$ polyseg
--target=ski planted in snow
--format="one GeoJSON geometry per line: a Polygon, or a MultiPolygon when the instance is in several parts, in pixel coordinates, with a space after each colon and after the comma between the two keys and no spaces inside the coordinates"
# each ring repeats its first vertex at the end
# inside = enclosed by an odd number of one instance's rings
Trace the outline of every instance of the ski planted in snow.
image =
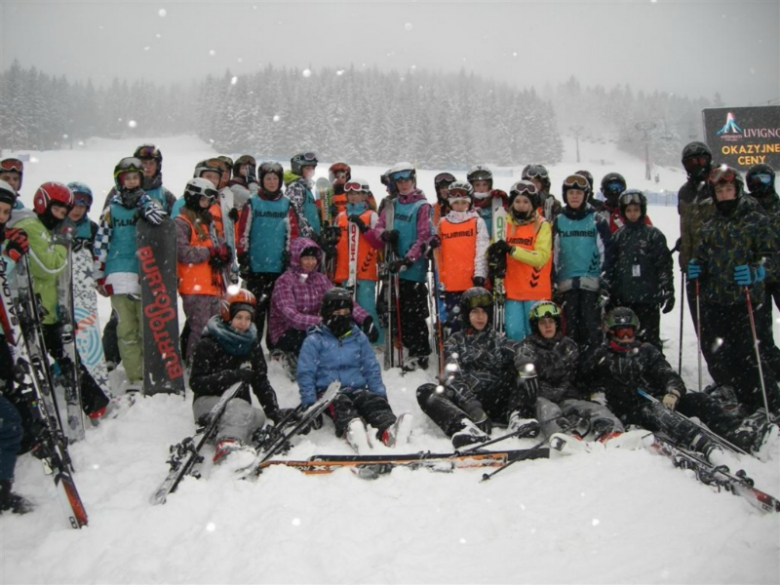
{"type": "MultiPolygon", "coordinates": [[[[506,292],[504,285],[504,279],[506,271],[506,257],[499,259],[498,266],[493,272],[494,322],[495,329],[500,332],[504,332],[504,304],[506,292]]],[[[492,238],[493,242],[506,239],[506,223],[507,213],[503,205],[503,199],[499,196],[493,196],[491,203],[491,208],[492,238]]]]}

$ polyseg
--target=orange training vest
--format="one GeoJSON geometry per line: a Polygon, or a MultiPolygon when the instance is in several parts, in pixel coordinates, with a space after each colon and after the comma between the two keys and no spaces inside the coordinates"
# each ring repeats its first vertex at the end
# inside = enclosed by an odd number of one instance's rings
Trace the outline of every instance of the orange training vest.
{"type": "MultiPolygon", "coordinates": [[[[507,255],[507,270],[504,282],[506,293],[508,299],[521,301],[532,300],[544,300],[552,298],[551,270],[552,266],[552,256],[543,267],[537,268],[523,262],[514,259],[511,255],[507,255]]],[[[513,246],[530,250],[534,249],[538,233],[545,220],[539,217],[539,220],[519,225],[507,221],[506,232],[506,242],[513,246]]]]}
{"type": "MultiPolygon", "coordinates": [[[[186,264],[177,261],[177,272],[179,281],[178,290],[180,294],[221,296],[223,292],[222,274],[214,270],[208,261],[197,264],[186,264]]],[[[211,238],[207,231],[206,238],[202,240],[198,238],[195,228],[189,219],[182,215],[177,216],[188,223],[190,230],[190,246],[197,247],[209,247],[213,246],[211,238]]]]}
{"type": "MultiPolygon", "coordinates": [[[[336,262],[334,281],[338,283],[347,281],[349,277],[349,249],[348,245],[349,239],[348,220],[346,212],[341,212],[336,219],[336,224],[342,231],[337,245],[336,262]]],[[[358,250],[356,279],[378,281],[377,260],[377,252],[358,230],[358,250]]],[[[370,227],[372,210],[366,210],[359,216],[364,224],[370,227]]]]}
{"type": "Polygon", "coordinates": [[[473,286],[472,276],[474,276],[478,218],[474,217],[463,223],[453,223],[444,217],[440,221],[438,229],[441,240],[441,251],[439,269],[439,279],[445,291],[450,292],[458,292],[467,290],[473,286]]]}

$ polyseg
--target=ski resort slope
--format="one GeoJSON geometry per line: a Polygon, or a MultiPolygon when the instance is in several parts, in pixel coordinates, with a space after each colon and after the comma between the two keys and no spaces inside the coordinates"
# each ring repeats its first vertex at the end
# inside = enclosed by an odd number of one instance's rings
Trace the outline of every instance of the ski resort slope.
{"type": "MultiPolygon", "coordinates": [[[[207,463],[202,480],[187,478],[162,507],[147,502],[167,472],[168,447],[194,432],[189,391],[186,399],[170,396],[145,398],[88,432],[86,441],[71,446],[77,484],[89,514],[89,527],[75,531],[65,523],[51,480],[42,473],[40,462],[26,454],[18,460],[15,490],[34,501],[36,512],[25,516],[0,515],[0,582],[5,583],[756,583],[777,583],[780,576],[780,515],[763,515],[730,493],[717,493],[648,451],[605,450],[565,458],[519,462],[487,482],[479,482],[484,470],[463,469],[448,473],[399,468],[375,481],[360,480],[347,470],[315,477],[279,466],[269,468],[255,481],[238,481],[207,463]]],[[[91,217],[96,220],[116,162],[146,140],[91,140],[81,150],[33,153],[24,175],[23,201],[30,208],[35,187],[47,180],[87,182],[97,194],[91,217]]],[[[681,171],[661,168],[660,185],[644,180],[644,162],[616,152],[611,145],[579,144],[584,160],[575,163],[573,141],[563,163],[549,168],[556,194],[566,174],[585,167],[599,180],[608,171],[621,171],[632,188],[676,191],[685,178],[681,171]]],[[[415,418],[410,444],[396,452],[450,451],[449,441],[422,414],[415,400],[415,388],[431,379],[428,372],[401,374],[396,369],[383,375],[393,410],[411,412],[415,418]]],[[[214,154],[208,145],[192,137],[149,139],[162,149],[165,186],[180,195],[196,162],[214,154]]],[[[291,455],[300,460],[316,453],[349,453],[328,421],[322,429],[298,439],[291,455]]],[[[780,453],[777,447],[769,464],[747,459],[743,466],[761,490],[780,497],[780,453]]],[[[684,317],[683,376],[689,389],[698,387],[696,339],[688,316],[684,317]]],[[[277,363],[269,363],[270,378],[282,406],[297,405],[297,390],[277,363]]],[[[676,207],[651,206],[648,213],[672,246],[678,235],[676,207]]],[[[677,366],[681,298],[675,310],[662,318],[669,362],[677,366]]],[[[382,192],[378,177],[393,161],[383,167],[354,167],[353,176],[366,178],[379,196],[382,192]]],[[[496,187],[508,189],[521,170],[497,172],[496,187]]],[[[434,171],[422,170],[418,182],[432,200],[434,171]]],[[[509,439],[507,448],[530,447],[532,440],[509,439]]],[[[111,304],[100,298],[100,317],[107,321],[111,304]]],[[[327,176],[325,163],[316,176],[327,176]]],[[[703,384],[709,383],[705,366],[703,384]]]]}

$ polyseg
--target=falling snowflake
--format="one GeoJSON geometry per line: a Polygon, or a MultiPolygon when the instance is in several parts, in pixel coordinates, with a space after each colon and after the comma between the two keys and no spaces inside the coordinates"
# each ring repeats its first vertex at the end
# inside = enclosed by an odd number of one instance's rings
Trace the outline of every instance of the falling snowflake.
{"type": "Polygon", "coordinates": [[[233,76],[230,81],[231,85],[236,85],[238,80],[238,78],[237,76],[233,76]]]}
{"type": "Polygon", "coordinates": [[[404,26],[404,27],[407,32],[412,30],[413,29],[413,25],[412,24],[407,22],[404,26]]]}
{"type": "Polygon", "coordinates": [[[212,48],[209,52],[210,57],[211,56],[214,56],[216,53],[217,52],[213,49],[212,48]]]}
{"type": "Polygon", "coordinates": [[[163,8],[158,11],[158,15],[162,18],[166,17],[167,13],[167,10],[163,8]]]}
{"type": "Polygon", "coordinates": [[[281,118],[281,116],[277,114],[273,116],[272,120],[275,122],[279,122],[281,118]]]}
{"type": "Polygon", "coordinates": [[[337,76],[342,76],[345,72],[345,70],[341,69],[339,70],[337,70],[336,73],[337,76]]]}
{"type": "Polygon", "coordinates": [[[137,126],[137,122],[134,120],[129,120],[128,123],[128,127],[131,128],[136,128],[137,126]]]}
{"type": "Polygon", "coordinates": [[[303,70],[302,75],[306,78],[307,78],[311,77],[312,73],[312,72],[309,68],[303,70]]]}

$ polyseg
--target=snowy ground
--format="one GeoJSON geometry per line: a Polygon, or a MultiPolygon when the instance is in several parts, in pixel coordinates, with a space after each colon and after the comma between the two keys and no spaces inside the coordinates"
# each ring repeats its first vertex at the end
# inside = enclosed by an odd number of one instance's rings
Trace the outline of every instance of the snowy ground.
{"type": "MultiPolygon", "coordinates": [[[[3,515],[0,520],[0,583],[407,583],[511,582],[516,583],[777,583],[780,579],[780,515],[762,516],[732,494],[714,492],[646,451],[604,451],[562,459],[521,462],[484,484],[479,470],[459,470],[451,474],[399,469],[375,482],[359,480],[346,470],[327,476],[307,476],[288,468],[270,468],[256,481],[236,481],[216,471],[204,480],[187,479],[164,506],[149,506],[148,498],[166,474],[167,447],[193,432],[189,394],[185,400],[164,395],[141,400],[118,418],[88,431],[86,441],[71,446],[79,489],[89,514],[89,527],[79,531],[68,528],[58,507],[51,481],[42,475],[40,463],[27,455],[18,460],[16,489],[36,502],[37,512],[23,517],[3,515]]],[[[25,204],[30,206],[34,189],[44,180],[87,181],[99,202],[111,186],[111,172],[116,162],[144,141],[93,140],[79,150],[33,153],[22,188],[25,204]]],[[[571,143],[567,161],[550,169],[556,193],[565,174],[586,167],[599,179],[612,169],[624,173],[631,187],[675,191],[684,180],[681,171],[662,169],[660,185],[644,181],[644,163],[614,151],[610,145],[582,147],[584,162],[574,163],[571,143]]],[[[410,444],[404,451],[449,450],[449,441],[421,414],[414,397],[416,387],[429,380],[429,374],[416,372],[402,377],[394,370],[384,376],[393,410],[413,412],[416,421],[410,444]]],[[[179,195],[196,162],[214,154],[207,145],[192,137],[153,140],[163,150],[165,185],[179,195]]],[[[327,422],[323,429],[300,440],[292,454],[301,458],[316,453],[348,453],[327,422]]],[[[743,465],[761,489],[780,496],[780,454],[776,448],[770,464],[747,459],[743,465]]],[[[689,387],[697,388],[696,340],[686,314],[683,375],[689,387]]],[[[650,207],[649,213],[672,245],[679,233],[675,207],[650,207]]],[[[680,308],[662,317],[663,337],[669,340],[668,357],[677,366],[680,308]]],[[[269,373],[283,406],[297,405],[297,391],[274,362],[269,373]]],[[[355,168],[352,175],[363,177],[380,193],[379,175],[385,168],[355,168]]],[[[419,183],[432,199],[434,171],[420,171],[419,183]]],[[[497,177],[495,186],[507,189],[520,172],[497,177]]],[[[101,301],[101,318],[106,319],[111,305],[101,301]]],[[[528,446],[531,442],[512,439],[512,447],[528,446]]]]}

